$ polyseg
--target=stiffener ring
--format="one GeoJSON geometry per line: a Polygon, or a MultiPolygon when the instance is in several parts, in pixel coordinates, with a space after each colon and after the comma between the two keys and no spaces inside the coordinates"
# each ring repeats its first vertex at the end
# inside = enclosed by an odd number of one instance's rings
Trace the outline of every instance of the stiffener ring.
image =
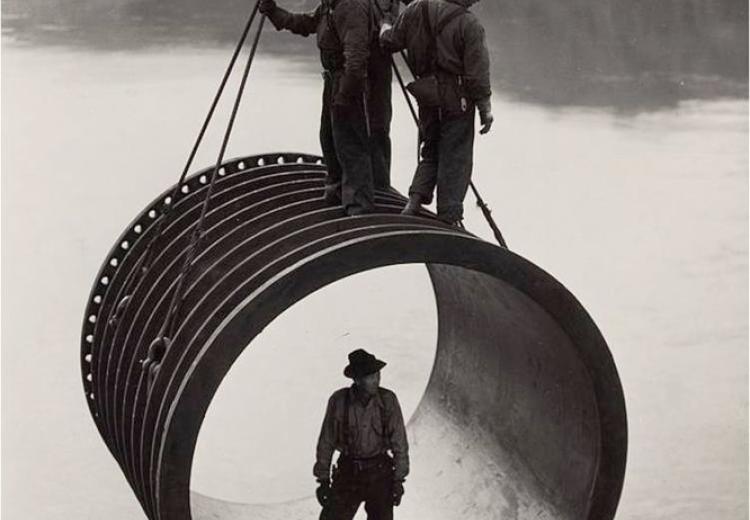
{"type": "MultiPolygon", "coordinates": [[[[190,471],[199,429],[216,390],[238,356],[261,330],[298,300],[346,276],[384,266],[408,263],[426,264],[435,291],[439,323],[437,355],[427,390],[408,428],[414,439],[411,458],[425,469],[423,487],[424,518],[454,518],[461,510],[466,518],[552,518],[606,520],[614,517],[624,478],[627,441],[626,413],[621,385],[611,354],[597,327],[577,300],[547,273],[515,254],[437,221],[431,213],[412,218],[398,214],[405,200],[397,192],[377,192],[378,214],[347,218],[341,208],[325,207],[322,199],[325,168],[318,156],[295,153],[276,153],[230,160],[222,166],[206,222],[203,244],[188,278],[178,329],[168,344],[152,345],[160,332],[212,169],[203,170],[188,178],[173,201],[168,190],[145,209],[117,240],[98,274],[87,305],[82,334],[81,364],[86,401],[100,433],[128,480],[149,519],[258,518],[258,508],[234,506],[190,496],[190,471]],[[173,212],[155,249],[150,269],[142,273],[143,255],[166,206],[173,212]],[[444,492],[457,482],[471,482],[464,493],[444,492]]],[[[263,508],[264,518],[300,518],[310,512],[283,506],[263,508]]]]}

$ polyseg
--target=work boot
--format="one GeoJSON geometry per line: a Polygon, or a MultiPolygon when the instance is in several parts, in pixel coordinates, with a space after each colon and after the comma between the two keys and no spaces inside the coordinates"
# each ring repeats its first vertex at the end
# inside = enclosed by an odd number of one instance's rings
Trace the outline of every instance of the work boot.
{"type": "Polygon", "coordinates": [[[463,223],[463,219],[454,219],[442,217],[437,217],[443,222],[451,226],[457,227],[457,228],[466,230],[465,229],[465,227],[463,223]]]}
{"type": "Polygon", "coordinates": [[[423,199],[422,195],[413,192],[410,196],[409,200],[404,208],[401,213],[402,215],[413,216],[418,215],[422,209],[422,203],[423,199]]]}

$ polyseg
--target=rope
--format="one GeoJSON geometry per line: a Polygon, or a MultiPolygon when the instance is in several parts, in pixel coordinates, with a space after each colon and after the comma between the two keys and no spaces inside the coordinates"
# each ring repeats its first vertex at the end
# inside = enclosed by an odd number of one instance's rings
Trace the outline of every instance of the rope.
{"type": "MultiPolygon", "coordinates": [[[[193,229],[190,243],[177,283],[161,335],[171,338],[176,330],[177,317],[182,303],[185,289],[185,281],[188,276],[203,236],[203,229],[209,205],[223,160],[245,88],[251,67],[255,56],[266,17],[262,15],[243,74],[233,108],[225,133],[221,147],[204,200],[200,216],[193,229]]],[[[258,1],[253,12],[253,18],[257,11],[260,2],[258,1]]]]}
{"type": "MultiPolygon", "coordinates": [[[[177,183],[171,192],[170,199],[173,203],[164,205],[163,214],[157,223],[154,235],[147,245],[142,266],[140,270],[141,276],[147,272],[150,267],[154,257],[154,247],[157,241],[161,238],[163,230],[170,219],[172,209],[180,188],[185,180],[217,106],[234,67],[241,50],[244,45],[259,8],[259,1],[250,15],[228,65],[191,151],[177,183]]],[[[131,286],[138,278],[137,276],[132,279],[131,286]]]]}
{"type": "MultiPolygon", "coordinates": [[[[507,249],[507,244],[504,239],[500,230],[491,214],[491,210],[481,196],[473,181],[470,180],[469,185],[476,199],[476,203],[489,225],[498,243],[503,247],[507,249]]],[[[391,64],[411,113],[418,130],[420,129],[420,124],[418,116],[407,90],[405,83],[393,58],[391,58],[391,64]]],[[[416,74],[409,62],[404,51],[402,49],[399,53],[413,78],[417,78],[416,74]]],[[[385,16],[378,2],[374,2],[377,8],[381,17],[385,16]]]]}

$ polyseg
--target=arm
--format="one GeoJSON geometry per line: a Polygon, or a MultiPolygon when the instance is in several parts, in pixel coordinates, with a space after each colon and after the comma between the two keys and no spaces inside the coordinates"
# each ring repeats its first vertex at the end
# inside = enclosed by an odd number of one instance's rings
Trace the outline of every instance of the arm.
{"type": "Polygon", "coordinates": [[[409,468],[408,441],[402,412],[397,398],[394,393],[393,398],[393,409],[390,415],[388,427],[388,431],[390,435],[390,444],[394,459],[394,481],[403,481],[409,473],[409,468]]]}
{"type": "MultiPolygon", "coordinates": [[[[399,14],[400,12],[400,0],[373,0],[374,14],[375,19],[378,26],[382,23],[383,20],[387,20],[392,24],[399,14]]],[[[411,0],[403,2],[407,5],[411,0]]]]}
{"type": "Polygon", "coordinates": [[[330,481],[330,469],[333,453],[335,449],[335,399],[332,395],[328,403],[317,446],[316,455],[316,462],[313,469],[314,476],[320,481],[330,481]]]}
{"type": "Polygon", "coordinates": [[[334,105],[347,105],[361,97],[365,86],[370,48],[370,16],[368,0],[340,0],[339,7],[334,11],[333,22],[341,44],[344,57],[344,72],[339,83],[338,91],[334,99],[334,105]]]}
{"type": "Polygon", "coordinates": [[[380,44],[384,49],[393,53],[405,49],[407,40],[406,36],[408,32],[407,28],[410,22],[411,12],[414,10],[407,7],[393,22],[389,21],[387,17],[384,19],[380,29],[380,44]]]}
{"type": "Polygon", "coordinates": [[[316,32],[320,17],[320,6],[310,13],[292,13],[276,5],[275,0],[261,0],[261,6],[260,11],[267,16],[277,30],[288,30],[295,34],[306,36],[316,32]]]}
{"type": "Polygon", "coordinates": [[[345,59],[344,72],[346,76],[363,80],[366,76],[367,62],[369,58],[370,32],[370,16],[368,0],[340,0],[340,7],[334,11],[334,21],[343,49],[345,59]]]}
{"type": "Polygon", "coordinates": [[[467,95],[476,105],[478,109],[482,126],[480,133],[485,134],[490,131],[494,118],[492,114],[491,103],[490,67],[489,52],[487,48],[484,28],[475,17],[472,15],[467,17],[470,21],[466,24],[464,32],[464,47],[463,62],[465,74],[465,84],[467,95]]]}
{"type": "Polygon", "coordinates": [[[467,93],[471,101],[477,102],[490,98],[491,94],[490,77],[490,67],[489,52],[486,45],[485,32],[479,21],[472,15],[466,15],[467,23],[464,30],[464,42],[463,63],[467,93]]]}

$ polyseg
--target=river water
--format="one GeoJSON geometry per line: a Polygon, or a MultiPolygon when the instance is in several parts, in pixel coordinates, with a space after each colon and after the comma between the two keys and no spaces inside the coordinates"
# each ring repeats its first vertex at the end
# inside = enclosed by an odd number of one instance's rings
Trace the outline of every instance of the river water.
{"type": "MultiPolygon", "coordinates": [[[[618,517],[627,520],[740,519],[748,515],[748,102],[742,98],[712,98],[637,111],[526,104],[500,92],[493,98],[497,123],[490,134],[477,139],[474,181],[490,203],[512,249],[552,273],[578,297],[605,334],[620,372],[628,407],[630,438],[627,475],[618,517]]],[[[33,44],[4,39],[2,63],[2,342],[2,514],[10,520],[139,519],[140,508],[88,417],[79,378],[79,332],[84,306],[93,277],[115,238],[141,208],[176,179],[228,58],[227,49],[183,46],[120,50],[33,44]]],[[[389,362],[382,384],[398,391],[407,414],[414,409],[425,385],[434,351],[435,319],[426,272],[416,265],[363,274],[331,286],[291,309],[238,362],[222,388],[201,432],[192,489],[229,500],[262,502],[292,499],[310,494],[312,453],[327,392],[345,383],[340,374],[348,350],[364,344],[389,362]]],[[[227,157],[280,150],[316,151],[320,78],[308,65],[262,52],[257,60],[227,157]]],[[[414,133],[403,101],[394,96],[394,186],[406,190],[414,164],[414,133]]],[[[200,167],[214,163],[221,132],[216,124],[195,162],[200,167]]],[[[477,208],[467,203],[467,228],[490,240],[491,236],[477,208]]],[[[226,121],[229,106],[224,104],[215,120],[226,121]]]]}

